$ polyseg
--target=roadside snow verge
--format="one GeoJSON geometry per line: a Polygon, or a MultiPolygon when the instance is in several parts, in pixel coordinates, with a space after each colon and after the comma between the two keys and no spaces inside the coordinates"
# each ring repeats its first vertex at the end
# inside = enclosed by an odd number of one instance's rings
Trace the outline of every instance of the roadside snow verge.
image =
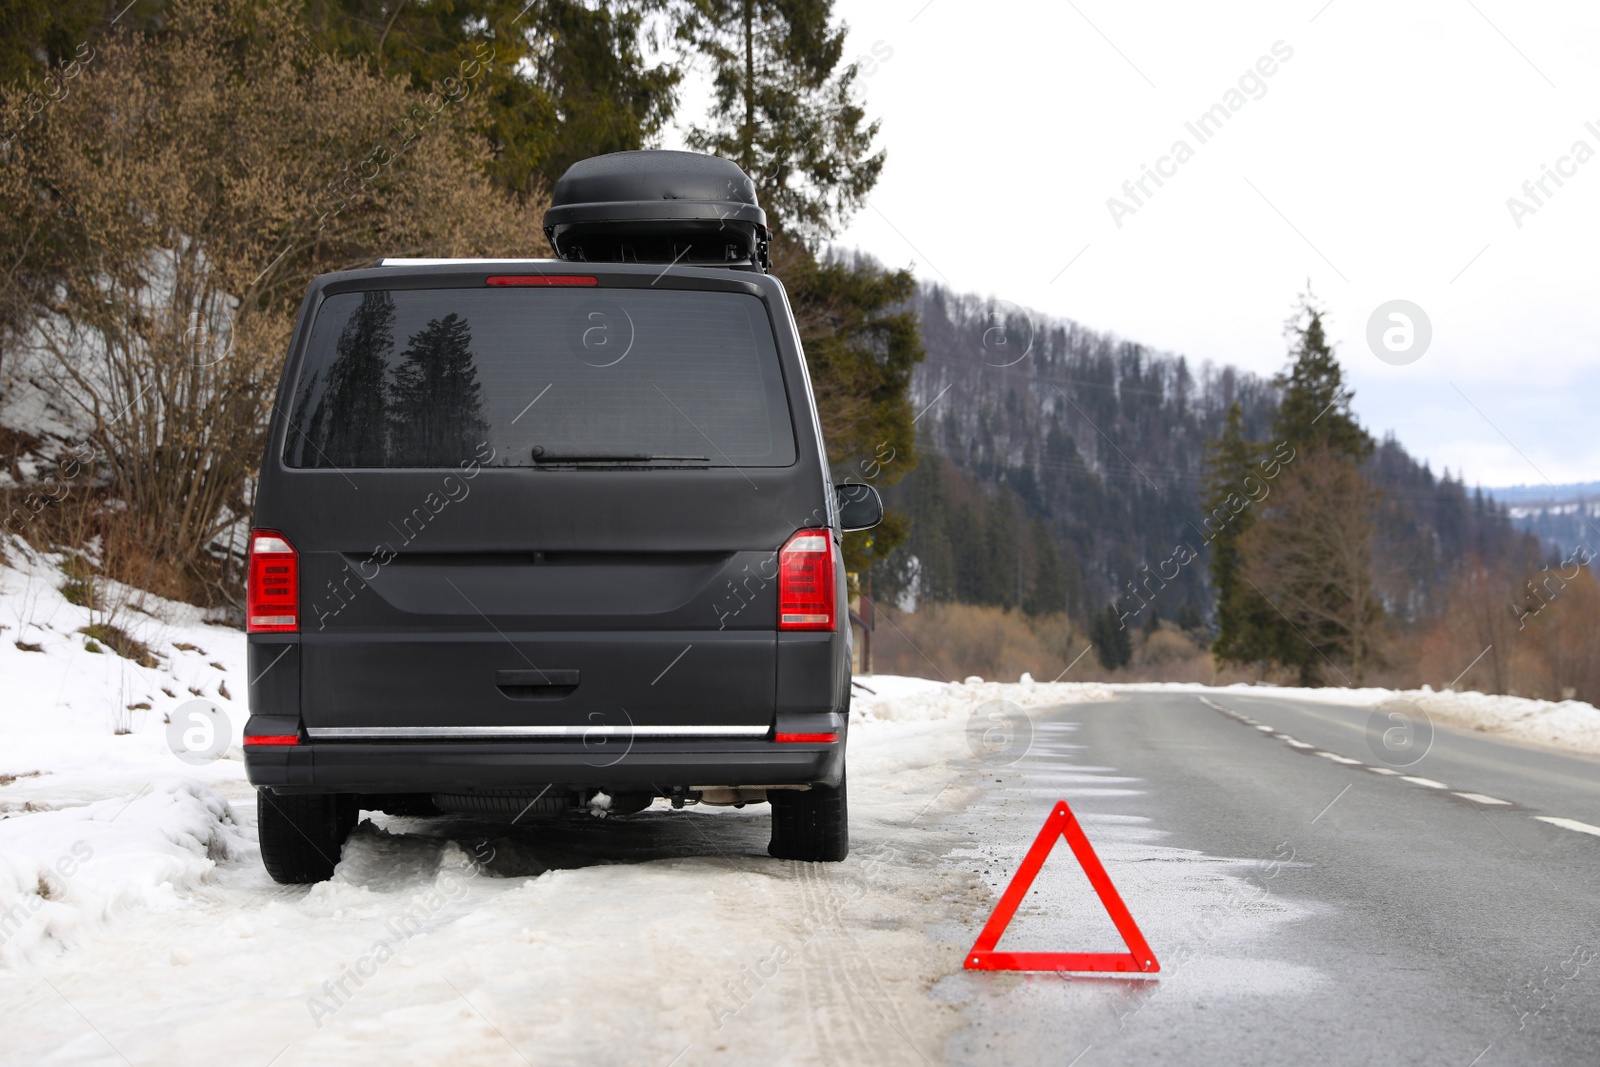
{"type": "Polygon", "coordinates": [[[865,676],[856,682],[852,704],[852,719],[856,721],[924,722],[966,717],[985,704],[995,701],[1009,701],[1025,709],[1110,700],[1117,695],[1113,687],[1097,683],[1036,683],[1025,673],[1022,681],[1015,683],[988,682],[974,676],[960,682],[938,682],[925,679],[887,675],[865,676]]]}
{"type": "Polygon", "coordinates": [[[132,800],[106,800],[75,807],[16,816],[0,821],[0,967],[35,960],[83,942],[127,912],[137,909],[168,910],[187,905],[191,893],[209,881],[219,863],[252,859],[257,851],[254,830],[240,826],[224,797],[192,779],[158,779],[132,800]]]}
{"type": "Polygon", "coordinates": [[[1370,708],[1406,702],[1426,713],[1434,722],[1581,753],[1600,755],[1600,709],[1576,699],[1558,702],[1469,691],[1399,690],[1380,688],[1303,688],[1238,684],[1219,688],[1196,683],[1038,683],[1025,674],[1019,683],[995,683],[972,677],[962,682],[942,682],[901,676],[879,675],[860,678],[853,693],[852,720],[862,722],[887,721],[909,722],[936,721],[967,716],[989,701],[1006,700],[1028,709],[1068,704],[1105,701],[1142,692],[1188,692],[1225,699],[1230,695],[1270,697],[1370,708]]]}
{"type": "Polygon", "coordinates": [[[1578,752],[1600,755],[1600,710],[1588,703],[1574,700],[1555,702],[1474,692],[1436,691],[1425,689],[1395,692],[1391,699],[1407,701],[1416,705],[1437,721],[1474,730],[1578,752]]]}

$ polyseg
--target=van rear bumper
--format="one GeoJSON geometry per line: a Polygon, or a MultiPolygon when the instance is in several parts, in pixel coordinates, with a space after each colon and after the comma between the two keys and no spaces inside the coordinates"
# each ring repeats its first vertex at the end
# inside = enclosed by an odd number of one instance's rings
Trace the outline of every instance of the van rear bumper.
{"type": "Polygon", "coordinates": [[[402,741],[368,742],[302,740],[299,745],[246,746],[244,762],[250,783],[279,792],[425,793],[528,789],[531,794],[549,786],[617,791],[654,791],[657,795],[700,786],[837,785],[844,768],[845,736],[842,726],[836,743],[780,743],[772,741],[682,742],[636,740],[624,750],[613,740],[607,746],[541,742],[402,741]]]}

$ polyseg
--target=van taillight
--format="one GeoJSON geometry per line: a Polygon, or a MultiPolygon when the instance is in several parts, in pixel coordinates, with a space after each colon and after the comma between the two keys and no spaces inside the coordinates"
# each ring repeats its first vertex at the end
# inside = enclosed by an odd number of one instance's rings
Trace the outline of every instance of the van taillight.
{"type": "Polygon", "coordinates": [[[298,600],[299,582],[297,553],[291,544],[279,533],[269,530],[253,530],[250,537],[247,582],[247,632],[291,632],[298,630],[298,600]]]}
{"type": "Polygon", "coordinates": [[[835,628],[835,591],[833,551],[830,532],[826,530],[802,530],[793,535],[780,552],[778,581],[780,630],[831,630],[835,628]]]}

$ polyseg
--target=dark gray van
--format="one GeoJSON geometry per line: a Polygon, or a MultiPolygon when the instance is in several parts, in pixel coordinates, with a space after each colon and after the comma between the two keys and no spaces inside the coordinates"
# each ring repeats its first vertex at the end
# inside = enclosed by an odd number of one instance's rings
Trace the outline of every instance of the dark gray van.
{"type": "Polygon", "coordinates": [[[306,296],[283,374],[259,480],[248,572],[249,710],[244,749],[248,778],[257,788],[262,859],[280,883],[326,880],[361,810],[524,820],[591,805],[629,814],[667,797],[674,805],[770,803],[773,857],[839,861],[848,853],[845,754],[852,661],[840,535],[879,522],[882,504],[869,485],[832,486],[798,333],[781,283],[765,272],[768,231],[748,178],[731,162],[690,153],[634,151],[577,163],[558,184],[546,224],[559,261],[401,261],[317,278],[306,296]]]}

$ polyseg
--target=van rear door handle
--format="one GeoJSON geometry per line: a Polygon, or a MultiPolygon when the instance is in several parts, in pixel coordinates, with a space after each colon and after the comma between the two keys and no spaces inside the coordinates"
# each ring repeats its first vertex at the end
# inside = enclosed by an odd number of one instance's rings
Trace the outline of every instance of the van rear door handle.
{"type": "Polygon", "coordinates": [[[558,700],[566,697],[575,691],[579,682],[580,672],[575,669],[514,669],[496,671],[496,686],[502,695],[511,700],[558,700]]]}

